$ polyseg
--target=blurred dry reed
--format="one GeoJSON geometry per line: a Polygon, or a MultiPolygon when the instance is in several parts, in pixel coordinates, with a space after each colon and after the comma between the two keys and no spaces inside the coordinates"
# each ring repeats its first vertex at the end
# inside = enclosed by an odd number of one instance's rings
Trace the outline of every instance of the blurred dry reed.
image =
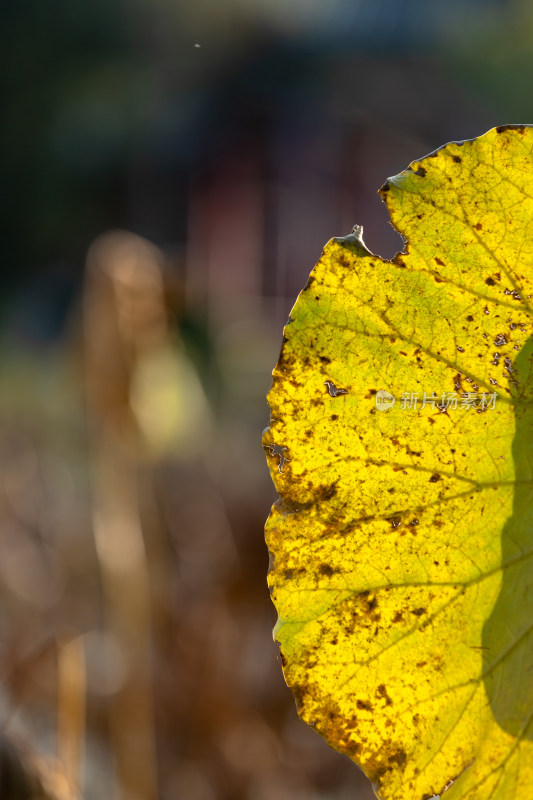
{"type": "Polygon", "coordinates": [[[110,702],[109,713],[112,746],[117,768],[117,796],[123,800],[154,800],[158,797],[151,662],[152,636],[149,576],[141,510],[139,506],[140,480],[139,460],[145,444],[132,410],[132,388],[136,365],[143,356],[164,343],[167,332],[162,286],[162,259],[158,250],[144,240],[131,234],[117,232],[103,236],[92,245],[88,255],[84,301],[84,326],[86,353],[86,378],[91,460],[92,464],[93,526],[105,602],[104,613],[106,630],[116,645],[125,668],[123,683],[110,702]]]}

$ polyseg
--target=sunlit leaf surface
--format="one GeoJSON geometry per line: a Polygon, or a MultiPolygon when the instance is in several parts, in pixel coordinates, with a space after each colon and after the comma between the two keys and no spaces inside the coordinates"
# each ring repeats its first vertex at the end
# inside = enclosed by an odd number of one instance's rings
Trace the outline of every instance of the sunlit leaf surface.
{"type": "Polygon", "coordinates": [[[291,313],[269,398],[273,418],[263,440],[279,498],[266,525],[272,563],[269,579],[279,618],[274,635],[280,644],[285,674],[302,718],[364,769],[382,800],[424,800],[444,793],[446,800],[530,800],[533,795],[533,400],[531,299],[533,294],[533,129],[521,125],[494,129],[475,140],[447,145],[386,182],[381,191],[396,229],[407,239],[406,251],[390,262],[368,253],[358,232],[329,242],[291,313]]]}

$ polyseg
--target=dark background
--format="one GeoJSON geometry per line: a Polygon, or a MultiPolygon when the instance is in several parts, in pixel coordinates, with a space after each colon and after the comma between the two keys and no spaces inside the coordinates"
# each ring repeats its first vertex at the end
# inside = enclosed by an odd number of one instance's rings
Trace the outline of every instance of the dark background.
{"type": "Polygon", "coordinates": [[[362,223],[368,248],[390,259],[402,245],[376,192],[387,177],[449,140],[475,137],[497,124],[533,122],[533,7],[528,0],[221,0],[94,0],[83,4],[57,0],[6,1],[0,12],[0,52],[2,56],[2,209],[0,327],[0,664],[3,732],[30,771],[37,771],[51,796],[73,798],[78,772],[85,798],[217,800],[369,800],[372,792],[357,768],[331,750],[297,718],[270,634],[275,619],[265,582],[268,560],[261,528],[275,497],[259,443],[268,420],[266,396],[288,312],[327,240],[362,223]],[[96,237],[114,228],[132,232],[158,246],[118,236],[86,253],[96,237]]]}

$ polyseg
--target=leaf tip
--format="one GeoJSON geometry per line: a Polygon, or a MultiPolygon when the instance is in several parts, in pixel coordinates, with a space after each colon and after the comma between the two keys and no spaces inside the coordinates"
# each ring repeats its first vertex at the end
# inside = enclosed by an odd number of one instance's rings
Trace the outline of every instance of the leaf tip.
{"type": "Polygon", "coordinates": [[[353,226],[351,233],[340,237],[334,237],[333,242],[350,247],[353,249],[360,250],[371,255],[373,255],[364,242],[363,237],[363,226],[358,224],[353,226]]]}

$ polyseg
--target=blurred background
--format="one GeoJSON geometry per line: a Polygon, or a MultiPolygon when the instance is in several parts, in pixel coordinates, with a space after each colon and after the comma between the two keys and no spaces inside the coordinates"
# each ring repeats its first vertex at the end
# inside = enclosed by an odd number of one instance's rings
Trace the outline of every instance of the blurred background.
{"type": "Polygon", "coordinates": [[[52,798],[64,800],[371,800],[372,792],[364,776],[298,720],[270,633],[276,617],[266,587],[267,556],[262,530],[274,493],[259,442],[269,414],[265,399],[289,310],[327,240],[362,223],[368,248],[388,258],[403,247],[376,192],[386,178],[447,141],[473,137],[498,124],[533,122],[533,7],[528,0],[199,0],[96,0],[82,4],[62,0],[5,0],[0,11],[3,119],[0,137],[2,168],[0,343],[0,791],[1,800],[52,798]]]}

